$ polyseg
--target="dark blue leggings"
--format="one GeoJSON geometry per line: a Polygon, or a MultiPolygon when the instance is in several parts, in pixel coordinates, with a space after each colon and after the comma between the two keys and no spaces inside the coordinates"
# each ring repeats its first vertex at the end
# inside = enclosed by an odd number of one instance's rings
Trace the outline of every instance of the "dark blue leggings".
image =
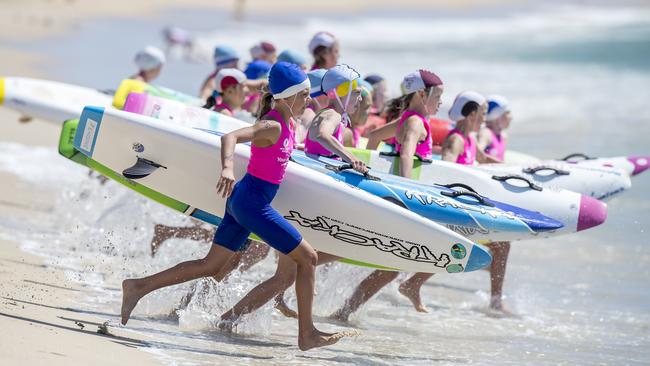
{"type": "Polygon", "coordinates": [[[289,253],[299,245],[302,240],[301,234],[278,212],[270,204],[280,186],[247,174],[234,186],[231,196],[227,199],[225,214],[214,236],[213,243],[235,251],[245,249],[247,239],[251,232],[258,236],[273,248],[285,254],[289,253]]]}

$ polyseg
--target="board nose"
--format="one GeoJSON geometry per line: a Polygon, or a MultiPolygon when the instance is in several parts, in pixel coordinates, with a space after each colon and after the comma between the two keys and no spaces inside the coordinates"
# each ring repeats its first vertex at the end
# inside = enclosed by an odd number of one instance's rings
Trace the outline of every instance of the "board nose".
{"type": "MultiPolygon", "coordinates": [[[[628,157],[627,159],[634,165],[634,169],[632,173],[633,176],[641,173],[650,168],[650,156],[641,156],[637,157],[628,157]]],[[[0,96],[0,102],[2,98],[0,96]]]]}
{"type": "Polygon", "coordinates": [[[0,105],[2,105],[4,101],[5,89],[5,80],[4,78],[0,78],[0,105]]]}
{"type": "Polygon", "coordinates": [[[585,230],[602,224],[607,219],[607,205],[603,202],[588,196],[582,195],[580,204],[580,208],[578,220],[577,231],[585,230]]]}
{"type": "Polygon", "coordinates": [[[470,255],[466,264],[464,272],[476,271],[490,265],[492,261],[492,257],[487,250],[480,246],[475,244],[472,248],[470,255]]]}

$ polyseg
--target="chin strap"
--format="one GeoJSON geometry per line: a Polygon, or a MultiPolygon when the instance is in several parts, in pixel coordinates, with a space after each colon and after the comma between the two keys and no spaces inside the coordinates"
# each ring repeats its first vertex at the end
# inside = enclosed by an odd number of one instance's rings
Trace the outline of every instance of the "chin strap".
{"type": "Polygon", "coordinates": [[[288,108],[292,118],[295,120],[297,120],[293,113],[293,107],[297,98],[298,94],[295,94],[292,102],[290,106],[288,103],[284,100],[286,99],[281,99],[281,101],[285,103],[285,104],[288,108]]]}
{"type": "Polygon", "coordinates": [[[342,120],[345,121],[347,127],[348,126],[350,125],[350,118],[348,113],[347,110],[349,103],[351,95],[353,82],[349,80],[348,85],[349,83],[348,92],[345,98],[345,104],[343,104],[338,94],[336,93],[335,92],[336,99],[341,107],[343,112],[342,115],[342,120]]]}
{"type": "Polygon", "coordinates": [[[427,103],[433,91],[433,87],[432,86],[429,90],[429,91],[425,100],[423,100],[423,106],[425,110],[426,114],[426,119],[429,119],[430,115],[427,103]]]}

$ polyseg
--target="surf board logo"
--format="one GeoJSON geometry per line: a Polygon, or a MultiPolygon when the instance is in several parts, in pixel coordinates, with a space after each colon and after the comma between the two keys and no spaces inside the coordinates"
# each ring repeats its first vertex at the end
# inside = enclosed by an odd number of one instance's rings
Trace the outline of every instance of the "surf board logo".
{"type": "Polygon", "coordinates": [[[460,260],[461,259],[465,258],[466,254],[466,249],[463,244],[457,243],[453,245],[451,249],[451,253],[453,257],[460,260]]]}
{"type": "Polygon", "coordinates": [[[283,147],[286,148],[289,146],[289,139],[287,138],[285,138],[283,142],[283,147]]]}
{"type": "MultiPolygon", "coordinates": [[[[448,254],[444,253],[436,255],[426,246],[386,236],[348,224],[343,223],[337,220],[323,216],[318,216],[313,219],[303,217],[299,212],[293,211],[289,211],[289,215],[284,217],[288,220],[296,222],[301,226],[317,231],[322,231],[327,233],[332,237],[336,239],[350,244],[364,246],[371,246],[383,252],[389,253],[401,259],[417,262],[428,263],[439,268],[447,268],[450,264],[451,260],[448,254]],[[341,228],[345,225],[345,229],[341,228]]],[[[451,270],[457,271],[459,269],[453,266],[451,270]]],[[[459,270],[462,271],[462,265],[459,270]]]]}
{"type": "Polygon", "coordinates": [[[136,142],[132,144],[132,149],[136,152],[141,153],[145,150],[144,146],[140,143],[138,142],[136,142]]]}

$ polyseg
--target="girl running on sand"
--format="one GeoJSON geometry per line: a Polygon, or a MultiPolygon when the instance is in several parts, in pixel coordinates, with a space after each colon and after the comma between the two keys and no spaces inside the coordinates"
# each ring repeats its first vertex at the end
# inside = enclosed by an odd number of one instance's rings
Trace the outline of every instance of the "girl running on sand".
{"type": "Polygon", "coordinates": [[[290,257],[296,264],[296,291],[298,302],[299,330],[298,344],[301,351],[333,344],[346,335],[339,333],[324,333],[315,328],[312,318],[312,306],[314,293],[315,267],[318,261],[318,254],[302,237],[299,232],[270,205],[282,181],[294,144],[294,116],[301,114],[309,101],[309,81],[305,73],[296,65],[280,62],[271,69],[269,81],[271,93],[263,98],[263,116],[255,125],[234,131],[222,137],[222,173],[216,187],[217,193],[228,199],[223,220],[216,233],[209,253],[202,259],[183,262],[169,269],[144,278],[124,280],[123,285],[122,324],[126,324],[132,311],[143,296],[157,289],[212,275],[218,272],[236,252],[243,249],[249,235],[252,231],[274,248],[290,257]],[[233,156],[236,143],[252,142],[248,172],[236,185],[233,170],[233,156]]]}

